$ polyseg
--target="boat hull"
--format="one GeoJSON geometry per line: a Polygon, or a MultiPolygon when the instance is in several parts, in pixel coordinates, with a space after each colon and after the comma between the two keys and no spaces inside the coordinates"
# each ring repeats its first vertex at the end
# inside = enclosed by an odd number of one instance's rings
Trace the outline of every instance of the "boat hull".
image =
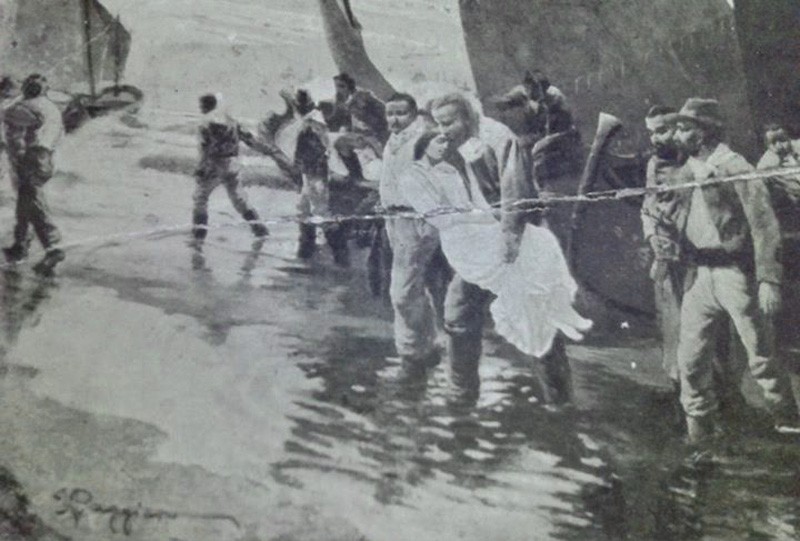
{"type": "MultiPolygon", "coordinates": [[[[496,0],[492,1],[461,0],[460,7],[466,44],[477,88],[487,114],[502,119],[502,113],[492,109],[492,99],[520,83],[526,70],[541,70],[570,100],[584,144],[590,143],[601,111],[620,118],[624,126],[624,137],[617,137],[610,149],[623,153],[640,155],[647,151],[648,141],[643,119],[648,109],[656,103],[679,107],[689,96],[717,97],[732,129],[728,132],[734,145],[754,159],[758,145],[753,126],[740,50],[734,27],[733,10],[725,0],[664,0],[579,2],[496,0]]],[[[562,213],[552,224],[561,238],[567,238],[572,230],[574,272],[584,288],[612,306],[637,314],[654,314],[653,290],[644,256],[639,214],[641,201],[631,200],[587,204],[578,215],[577,223],[570,223],[571,214],[562,213]]],[[[578,175],[560,183],[555,191],[566,194],[577,191],[578,175]]],[[[641,171],[624,179],[625,186],[640,186],[645,183],[641,171]]],[[[591,189],[596,190],[615,188],[601,178],[591,189]]]]}

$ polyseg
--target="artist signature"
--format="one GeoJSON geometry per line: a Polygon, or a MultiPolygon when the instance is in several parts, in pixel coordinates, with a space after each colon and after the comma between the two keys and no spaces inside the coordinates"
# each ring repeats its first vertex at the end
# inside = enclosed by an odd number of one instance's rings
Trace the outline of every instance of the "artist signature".
{"type": "Polygon", "coordinates": [[[60,505],[55,514],[68,517],[73,520],[76,527],[80,525],[82,521],[92,515],[107,517],[107,526],[112,534],[122,534],[128,536],[132,534],[136,525],[148,522],[174,521],[181,518],[186,519],[204,521],[227,521],[239,529],[240,525],[236,518],[225,514],[180,512],[171,510],[148,508],[139,502],[133,507],[128,507],[107,504],[96,501],[92,492],[83,488],[61,488],[52,495],[60,505]]]}

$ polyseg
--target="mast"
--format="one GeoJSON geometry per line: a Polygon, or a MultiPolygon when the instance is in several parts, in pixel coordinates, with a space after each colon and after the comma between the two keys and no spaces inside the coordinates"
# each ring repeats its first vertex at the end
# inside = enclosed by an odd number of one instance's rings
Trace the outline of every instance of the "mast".
{"type": "Polygon", "coordinates": [[[92,0],[82,0],[83,13],[84,39],[86,52],[87,70],[91,95],[94,99],[96,96],[96,89],[94,69],[92,49],[91,42],[92,38],[91,17],[92,0]]]}
{"type": "Polygon", "coordinates": [[[116,96],[119,92],[119,84],[121,77],[121,58],[122,54],[121,47],[121,35],[120,37],[121,22],[118,14],[114,23],[114,27],[112,48],[112,52],[114,59],[114,90],[116,96]]]}

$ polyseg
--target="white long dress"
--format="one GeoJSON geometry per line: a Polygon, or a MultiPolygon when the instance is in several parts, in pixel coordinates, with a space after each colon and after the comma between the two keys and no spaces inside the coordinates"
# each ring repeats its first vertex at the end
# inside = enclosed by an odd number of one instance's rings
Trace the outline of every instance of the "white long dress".
{"type": "Polygon", "coordinates": [[[418,161],[409,169],[400,182],[401,191],[415,211],[426,215],[426,220],[438,229],[444,254],[457,274],[467,281],[492,292],[496,297],[490,306],[497,332],[525,354],[540,357],[549,351],[559,330],[573,340],[582,340],[582,333],[591,327],[592,322],[580,316],[572,307],[578,287],[570,273],[558,240],[548,228],[528,224],[523,233],[518,258],[510,264],[504,262],[504,235],[492,209],[484,199],[477,185],[470,187],[474,200],[470,200],[465,184],[457,170],[449,164],[441,163],[433,167],[418,161]],[[458,208],[465,212],[451,212],[458,208]]]}

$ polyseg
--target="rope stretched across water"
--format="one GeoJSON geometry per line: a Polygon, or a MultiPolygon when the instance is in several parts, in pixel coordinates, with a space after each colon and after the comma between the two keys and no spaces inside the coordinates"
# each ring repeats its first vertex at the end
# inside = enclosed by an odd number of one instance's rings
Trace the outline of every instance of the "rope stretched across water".
{"type": "MultiPolygon", "coordinates": [[[[722,185],[740,182],[766,181],[778,177],[795,177],[800,179],[800,167],[792,167],[753,172],[672,186],[641,187],[606,190],[574,195],[556,195],[516,200],[506,211],[523,213],[541,210],[560,204],[589,204],[638,198],[652,194],[661,194],[682,191],[696,188],[722,185]]],[[[322,226],[328,224],[340,224],[350,222],[370,222],[395,217],[424,219],[436,216],[477,213],[495,213],[502,207],[499,203],[487,209],[444,207],[428,213],[419,213],[411,211],[394,212],[384,211],[362,214],[323,216],[282,215],[259,221],[266,226],[276,226],[290,224],[305,224],[322,226]]],[[[99,245],[115,245],[121,241],[187,232],[192,229],[193,224],[182,224],[146,230],[86,238],[62,244],[62,248],[67,250],[84,246],[99,245]]],[[[236,221],[238,222],[223,222],[210,226],[206,226],[208,230],[237,228],[250,225],[255,222],[236,221]]],[[[1,269],[9,265],[0,265],[1,269]]]]}

